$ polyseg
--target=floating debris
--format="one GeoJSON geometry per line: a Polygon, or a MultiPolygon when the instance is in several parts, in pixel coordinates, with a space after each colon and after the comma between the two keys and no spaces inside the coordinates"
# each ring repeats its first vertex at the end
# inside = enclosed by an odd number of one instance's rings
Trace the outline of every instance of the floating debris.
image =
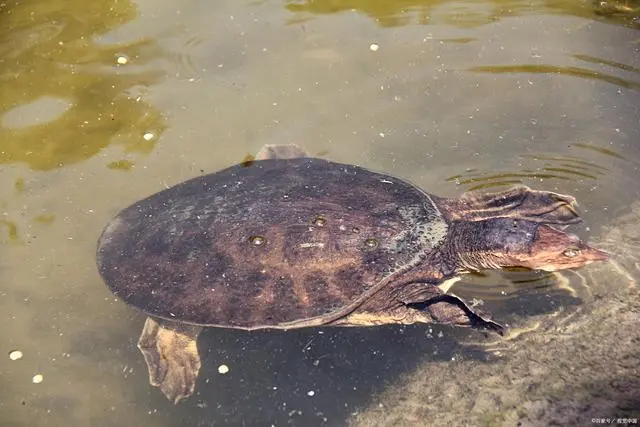
{"type": "Polygon", "coordinates": [[[150,141],[156,138],[155,134],[151,132],[145,132],[143,135],[144,140],[149,141],[150,141]]]}
{"type": "Polygon", "coordinates": [[[126,65],[129,61],[129,57],[123,54],[119,54],[117,55],[116,56],[116,63],[119,65],[126,65]]]}
{"type": "Polygon", "coordinates": [[[38,384],[42,382],[43,380],[44,379],[42,374],[37,374],[33,376],[32,381],[34,384],[38,384]]]}
{"type": "Polygon", "coordinates": [[[370,46],[370,51],[374,52],[378,51],[380,46],[376,43],[372,43],[370,46]]]}
{"type": "Polygon", "coordinates": [[[10,360],[14,361],[19,360],[23,358],[23,354],[21,351],[17,350],[14,350],[10,352],[9,355],[10,360]]]}
{"type": "Polygon", "coordinates": [[[312,390],[311,390],[307,392],[307,394],[310,398],[311,397],[315,395],[315,392],[312,390]]]}
{"type": "Polygon", "coordinates": [[[119,161],[114,161],[107,164],[107,168],[115,170],[129,171],[130,170],[134,167],[134,163],[132,161],[126,160],[117,160],[119,161]]]}
{"type": "Polygon", "coordinates": [[[227,365],[223,364],[218,367],[218,371],[220,374],[224,374],[228,373],[230,369],[229,368],[227,365]]]}

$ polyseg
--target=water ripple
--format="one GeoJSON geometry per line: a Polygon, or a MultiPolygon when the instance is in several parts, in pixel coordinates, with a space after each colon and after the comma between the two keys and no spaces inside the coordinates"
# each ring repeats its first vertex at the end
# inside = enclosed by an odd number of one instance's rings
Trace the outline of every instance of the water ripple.
{"type": "Polygon", "coordinates": [[[521,64],[523,65],[505,66],[479,66],[466,68],[468,71],[482,73],[500,74],[511,73],[557,74],[558,75],[563,75],[601,81],[609,83],[632,90],[640,90],[640,82],[633,81],[600,72],[579,67],[567,66],[540,65],[536,64],[521,64]]]}
{"type": "MultiPolygon", "coordinates": [[[[525,184],[530,180],[553,179],[568,181],[574,181],[587,179],[596,180],[609,173],[610,169],[593,162],[585,160],[572,156],[541,154],[524,154],[519,157],[525,159],[527,163],[534,162],[541,165],[533,169],[527,168],[517,171],[507,171],[499,173],[489,173],[475,169],[468,170],[464,173],[455,175],[447,178],[446,182],[453,182],[459,185],[467,186],[467,190],[475,190],[519,184],[525,184]]],[[[613,151],[585,144],[573,144],[579,147],[598,151],[607,150],[605,154],[616,157],[621,157],[613,151]]]]}
{"type": "Polygon", "coordinates": [[[207,70],[199,69],[195,64],[193,58],[193,50],[204,41],[204,37],[197,37],[193,36],[186,40],[181,48],[176,52],[169,55],[168,60],[176,65],[178,69],[175,75],[180,78],[198,78],[207,70]]]}

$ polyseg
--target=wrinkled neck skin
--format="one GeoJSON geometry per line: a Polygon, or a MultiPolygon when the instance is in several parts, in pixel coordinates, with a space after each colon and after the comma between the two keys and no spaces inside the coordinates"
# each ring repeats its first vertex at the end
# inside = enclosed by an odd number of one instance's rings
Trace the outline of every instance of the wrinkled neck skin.
{"type": "Polygon", "coordinates": [[[471,209],[470,203],[466,200],[459,198],[449,198],[430,195],[431,198],[443,216],[445,220],[449,223],[460,219],[459,212],[465,212],[471,209]]]}
{"type": "Polygon", "coordinates": [[[505,260],[494,252],[496,248],[489,247],[483,235],[473,222],[464,222],[454,221],[449,224],[450,229],[447,238],[440,249],[441,256],[444,269],[443,273],[447,276],[474,271],[489,269],[498,269],[505,265],[505,260]]]}

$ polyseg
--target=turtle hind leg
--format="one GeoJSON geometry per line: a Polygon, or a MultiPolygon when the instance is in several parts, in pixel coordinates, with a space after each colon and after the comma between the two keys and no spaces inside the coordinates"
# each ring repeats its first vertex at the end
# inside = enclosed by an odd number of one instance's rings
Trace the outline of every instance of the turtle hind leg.
{"type": "Polygon", "coordinates": [[[295,144],[289,144],[275,145],[265,144],[255,156],[256,160],[279,159],[290,159],[304,157],[308,157],[308,153],[301,147],[295,144]]]}
{"type": "Polygon", "coordinates": [[[159,388],[166,397],[175,404],[181,400],[193,394],[201,363],[196,341],[202,328],[197,326],[178,324],[158,320],[148,317],[145,322],[141,335],[138,342],[138,347],[143,355],[148,367],[149,379],[151,385],[159,388]]]}

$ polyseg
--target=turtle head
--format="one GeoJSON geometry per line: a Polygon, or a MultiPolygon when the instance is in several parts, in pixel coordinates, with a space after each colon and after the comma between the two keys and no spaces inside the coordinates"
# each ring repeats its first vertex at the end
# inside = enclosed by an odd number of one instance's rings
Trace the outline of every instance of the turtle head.
{"type": "Polygon", "coordinates": [[[538,225],[533,238],[528,244],[528,250],[514,252],[505,254],[514,265],[545,271],[556,271],[565,269],[578,268],[596,261],[603,261],[608,259],[608,255],[604,252],[590,246],[574,235],[560,230],[548,225],[538,225]]]}
{"type": "Polygon", "coordinates": [[[462,224],[461,232],[457,232],[457,255],[462,268],[470,270],[511,267],[522,267],[536,270],[553,271],[581,267],[596,261],[608,260],[608,255],[604,252],[589,246],[574,235],[548,225],[536,222],[503,218],[496,218],[488,220],[462,224]]]}

